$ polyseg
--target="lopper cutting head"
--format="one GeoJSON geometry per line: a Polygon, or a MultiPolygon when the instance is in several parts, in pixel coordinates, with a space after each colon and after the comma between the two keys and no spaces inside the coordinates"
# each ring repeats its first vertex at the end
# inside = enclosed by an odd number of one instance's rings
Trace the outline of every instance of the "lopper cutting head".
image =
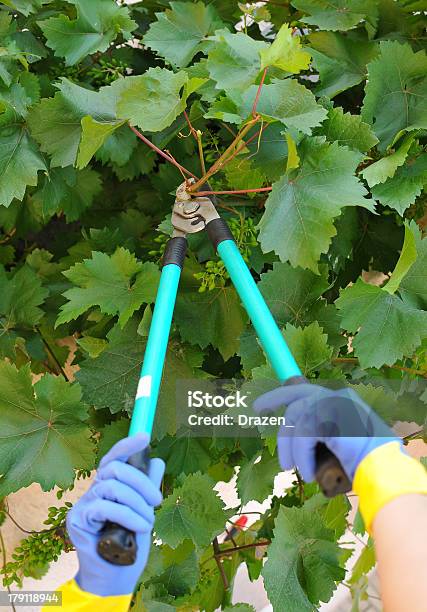
{"type": "Polygon", "coordinates": [[[176,198],[172,213],[173,237],[184,237],[188,234],[196,233],[204,230],[207,224],[211,221],[220,217],[212,201],[209,197],[192,197],[187,190],[187,185],[184,181],[177,189],[176,198]]]}

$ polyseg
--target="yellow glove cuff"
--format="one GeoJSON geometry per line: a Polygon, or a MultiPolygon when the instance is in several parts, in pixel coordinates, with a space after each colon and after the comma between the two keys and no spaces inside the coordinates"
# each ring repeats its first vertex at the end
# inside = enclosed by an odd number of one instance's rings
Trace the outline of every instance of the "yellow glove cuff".
{"type": "Polygon", "coordinates": [[[359,508],[365,523],[366,529],[370,534],[373,521],[379,510],[388,503],[399,496],[416,493],[427,494],[427,472],[420,462],[402,452],[400,443],[396,441],[387,443],[370,452],[360,463],[355,473],[353,488],[359,497],[359,508]]]}
{"type": "MultiPolygon", "coordinates": [[[[92,612],[95,610],[99,610],[103,612],[127,612],[130,606],[132,594],[126,595],[104,597],[83,591],[73,579],[67,582],[58,589],[62,594],[62,604],[61,609],[65,612],[92,612]]],[[[46,612],[53,610],[50,606],[42,609],[46,612]]]]}

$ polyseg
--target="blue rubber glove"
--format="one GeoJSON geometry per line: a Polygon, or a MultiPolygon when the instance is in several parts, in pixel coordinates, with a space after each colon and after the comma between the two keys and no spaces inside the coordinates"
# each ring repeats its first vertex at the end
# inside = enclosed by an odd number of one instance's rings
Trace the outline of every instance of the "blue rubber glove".
{"type": "Polygon", "coordinates": [[[315,449],[318,442],[323,442],[338,458],[351,481],[360,462],[374,449],[389,442],[399,440],[392,431],[380,418],[359,396],[354,390],[346,388],[335,391],[316,385],[302,383],[293,385],[282,386],[261,396],[254,401],[253,408],[258,413],[273,411],[284,405],[288,406],[285,415],[286,424],[280,428],[278,438],[278,451],[280,463],[283,469],[290,469],[297,467],[306,482],[314,481],[316,472],[315,449]]]}
{"type": "Polygon", "coordinates": [[[126,463],[129,457],[147,447],[149,441],[145,434],[138,434],[119,441],[102,459],[93,484],[67,514],[67,529],[71,540],[77,551],[79,562],[79,569],[75,579],[80,588],[84,591],[102,596],[125,595],[132,593],[140,576],[144,569],[148,558],[154,521],[154,507],[161,503],[162,495],[159,488],[163,477],[165,465],[161,459],[152,458],[148,476],[126,463]],[[98,535],[106,520],[115,522],[135,532],[138,549],[136,562],[130,566],[116,566],[102,559],[97,552],[98,535]]]}

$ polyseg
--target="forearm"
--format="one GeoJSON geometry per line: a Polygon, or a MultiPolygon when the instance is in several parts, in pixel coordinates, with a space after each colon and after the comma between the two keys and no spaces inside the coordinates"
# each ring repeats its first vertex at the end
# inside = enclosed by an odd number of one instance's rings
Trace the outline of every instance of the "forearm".
{"type": "Polygon", "coordinates": [[[426,608],[427,596],[427,496],[413,494],[399,497],[385,505],[378,513],[373,521],[372,532],[374,537],[382,597],[385,612],[400,612],[406,609],[412,612],[424,612],[426,608]]]}
{"type": "Polygon", "coordinates": [[[399,612],[406,609],[416,612],[425,612],[427,597],[427,474],[421,463],[410,457],[400,449],[398,443],[391,443],[378,448],[364,458],[357,469],[353,485],[355,491],[359,496],[359,506],[368,531],[374,537],[382,596],[385,612],[399,612]]]}

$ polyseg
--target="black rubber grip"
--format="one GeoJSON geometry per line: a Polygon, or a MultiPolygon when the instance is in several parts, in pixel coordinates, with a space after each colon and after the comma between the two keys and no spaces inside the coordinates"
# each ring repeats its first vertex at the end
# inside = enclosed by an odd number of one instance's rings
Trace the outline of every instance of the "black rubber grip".
{"type": "MultiPolygon", "coordinates": [[[[100,534],[97,547],[99,555],[106,561],[114,565],[127,566],[135,564],[137,554],[137,549],[136,536],[134,532],[115,523],[107,521],[100,534]]],[[[150,449],[147,448],[142,451],[133,455],[129,458],[128,463],[148,475],[150,460],[150,449]]]]}
{"type": "Polygon", "coordinates": [[[175,238],[170,238],[166,245],[166,246],[162,261],[162,267],[163,267],[169,264],[174,264],[178,265],[182,270],[187,250],[187,239],[184,237],[173,237],[175,238]]]}
{"type": "MultiPolygon", "coordinates": [[[[352,484],[345,471],[340,461],[324,443],[317,443],[315,451],[316,469],[315,477],[324,495],[329,498],[351,491],[352,484]]],[[[309,381],[303,376],[296,376],[286,380],[285,385],[308,383],[309,381]]]]}
{"type": "Polygon", "coordinates": [[[233,240],[234,242],[234,237],[225,220],[221,218],[219,218],[211,221],[206,225],[206,229],[208,236],[211,241],[213,245],[215,250],[217,250],[218,245],[225,240],[233,240]]]}

